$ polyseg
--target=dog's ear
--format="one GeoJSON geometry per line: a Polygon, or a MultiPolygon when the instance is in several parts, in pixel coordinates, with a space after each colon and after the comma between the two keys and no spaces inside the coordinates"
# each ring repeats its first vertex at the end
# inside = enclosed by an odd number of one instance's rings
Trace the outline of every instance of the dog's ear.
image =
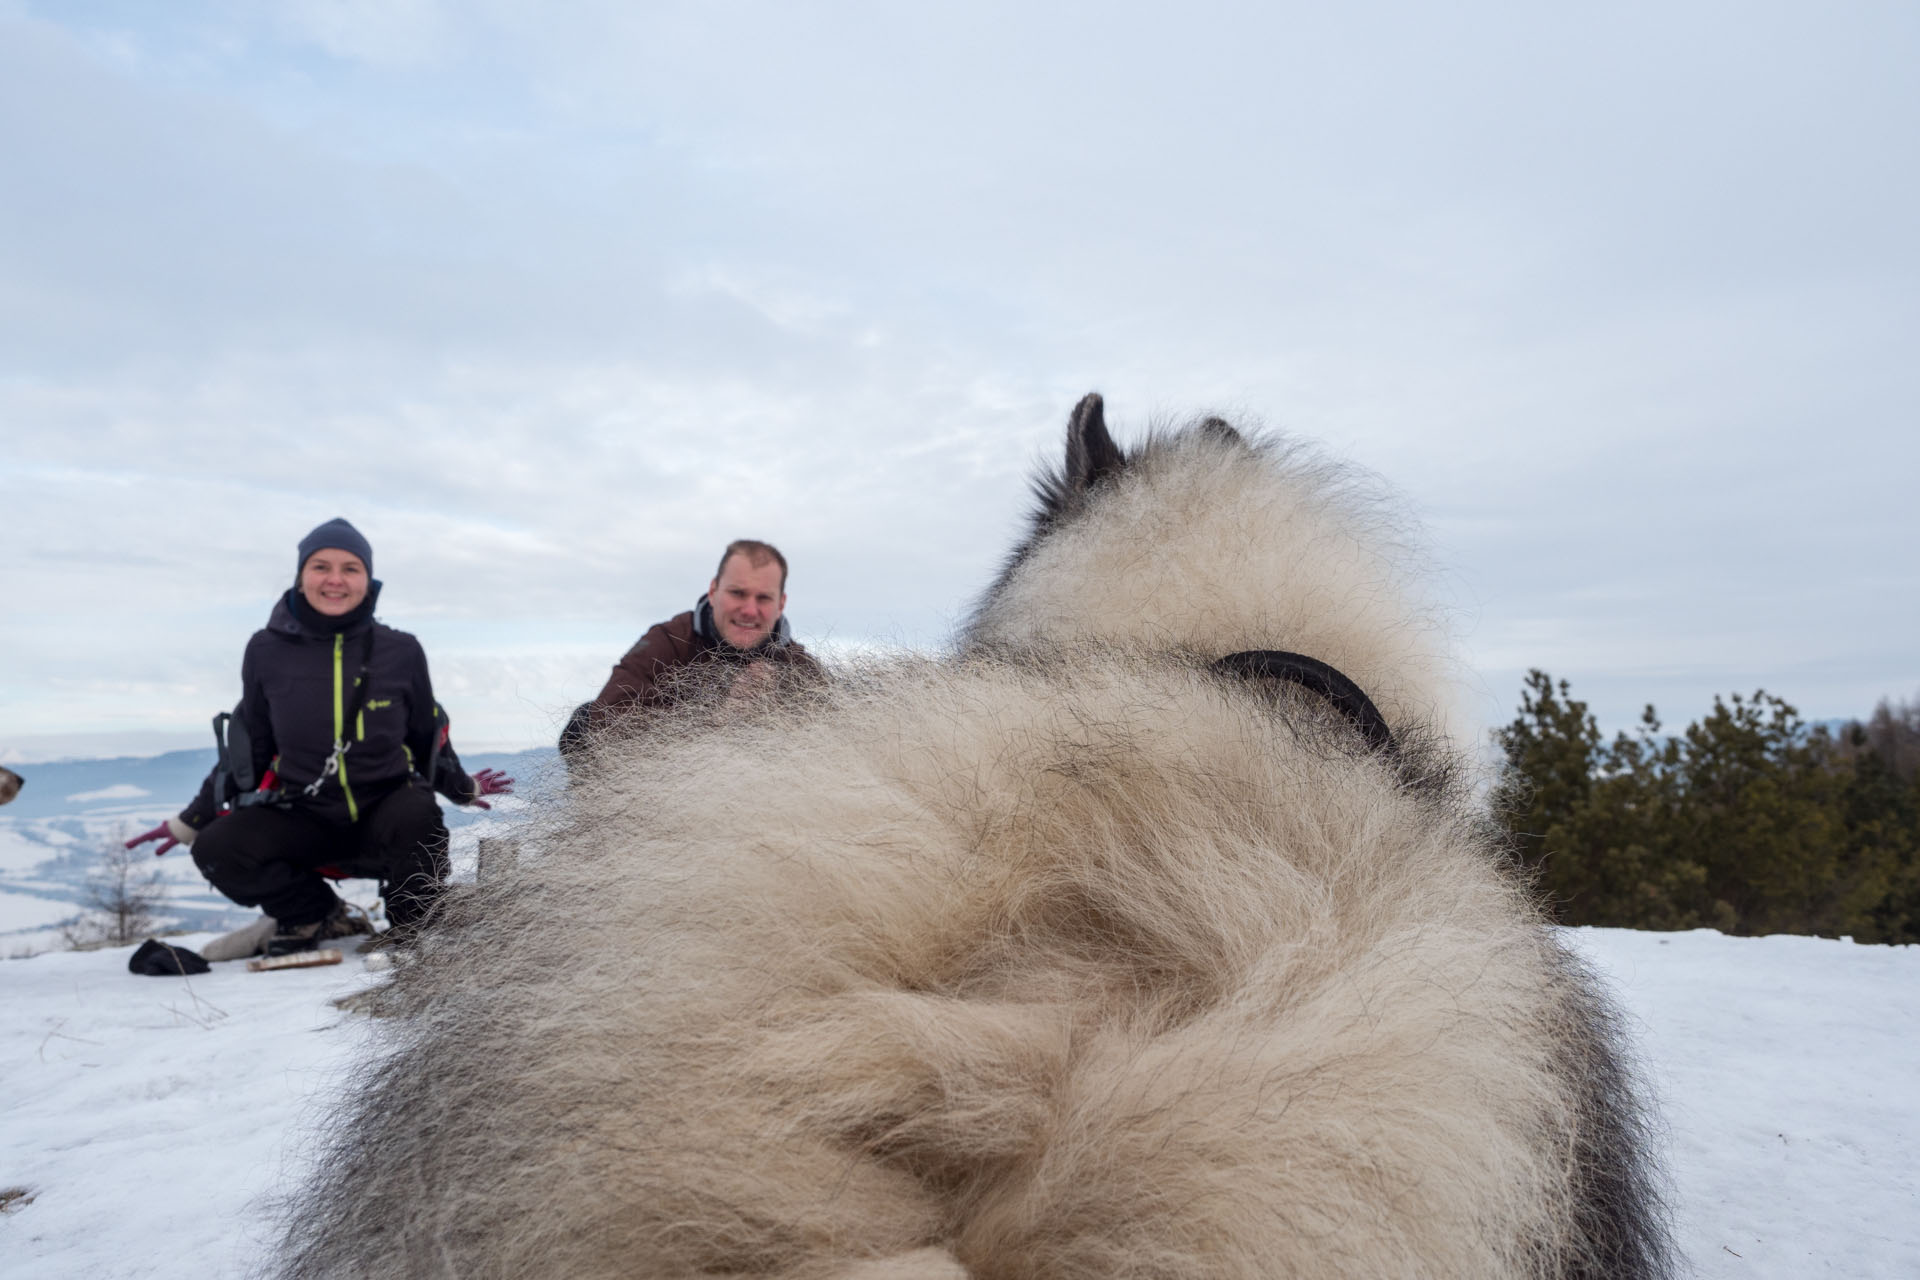
{"type": "Polygon", "coordinates": [[[1202,435],[1222,443],[1245,444],[1244,439],[1240,432],[1218,416],[1209,416],[1198,424],[1197,430],[1202,435]]]}
{"type": "Polygon", "coordinates": [[[1097,392],[1088,394],[1074,407],[1067,430],[1065,481],[1066,497],[1075,502],[1095,485],[1124,466],[1125,458],[1110,436],[1104,422],[1104,408],[1101,396],[1097,392]]]}

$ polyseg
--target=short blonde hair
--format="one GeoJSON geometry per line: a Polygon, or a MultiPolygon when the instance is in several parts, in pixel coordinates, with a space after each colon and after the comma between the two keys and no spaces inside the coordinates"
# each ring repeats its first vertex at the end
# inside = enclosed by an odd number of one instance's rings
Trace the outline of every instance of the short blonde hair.
{"type": "Polygon", "coordinates": [[[723,573],[727,562],[735,554],[745,555],[754,566],[763,565],[770,559],[779,564],[781,573],[780,591],[784,594],[788,571],[788,562],[779,550],[768,542],[750,539],[736,539],[726,547],[715,573],[716,582],[723,573]]]}

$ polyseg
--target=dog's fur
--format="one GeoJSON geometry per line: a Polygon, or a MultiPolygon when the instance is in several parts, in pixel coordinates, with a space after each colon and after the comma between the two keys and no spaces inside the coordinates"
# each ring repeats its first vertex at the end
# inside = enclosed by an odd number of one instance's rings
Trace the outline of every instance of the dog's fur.
{"type": "Polygon", "coordinates": [[[1459,783],[1436,724],[1447,703],[1440,633],[1409,606],[1398,553],[1362,491],[1295,448],[1249,441],[1213,420],[1121,453],[1091,396],[1074,412],[1065,470],[1043,480],[1036,528],[974,613],[953,656],[857,666],[744,711],[698,699],[601,748],[513,873],[458,894],[387,998],[398,1044],[337,1123],[340,1137],[295,1212],[283,1274],[309,1276],[1227,1277],[1278,1276],[1647,1277],[1667,1274],[1670,1250],[1608,1010],[1539,917],[1459,783]],[[1255,647],[1294,650],[1332,663],[1373,696],[1398,744],[1376,752],[1321,699],[1294,686],[1214,673],[1212,660],[1255,647]]]}

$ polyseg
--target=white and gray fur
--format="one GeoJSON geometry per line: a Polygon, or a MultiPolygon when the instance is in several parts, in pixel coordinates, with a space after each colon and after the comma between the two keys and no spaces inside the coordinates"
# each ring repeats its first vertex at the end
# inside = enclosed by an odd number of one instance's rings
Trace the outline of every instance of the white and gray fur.
{"type": "Polygon", "coordinates": [[[1251,440],[1213,420],[1119,451],[1092,395],[1074,411],[1064,470],[1043,479],[1036,528],[973,614],[952,657],[859,664],[746,709],[700,697],[601,747],[510,874],[460,893],[385,1000],[392,1045],[330,1122],[330,1151],[296,1204],[279,1270],[285,1276],[1054,1278],[1319,1276],[1661,1277],[1672,1263],[1638,1109],[1604,999],[1543,922],[1456,774],[1442,731],[1449,694],[1443,635],[1411,601],[1402,550],[1367,492],[1295,446],[1251,440]],[[1327,703],[1293,685],[1214,674],[1213,660],[1243,649],[1288,649],[1332,663],[1368,692],[1394,730],[1394,749],[1373,751],[1327,703]]]}

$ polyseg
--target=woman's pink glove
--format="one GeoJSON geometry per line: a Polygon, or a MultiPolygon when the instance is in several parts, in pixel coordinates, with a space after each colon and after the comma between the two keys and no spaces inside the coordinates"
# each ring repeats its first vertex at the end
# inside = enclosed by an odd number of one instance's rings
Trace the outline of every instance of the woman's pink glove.
{"type": "Polygon", "coordinates": [[[155,856],[161,856],[180,843],[172,834],[168,823],[162,822],[153,829],[143,832],[125,842],[125,848],[132,849],[143,843],[153,840],[162,841],[154,851],[155,856]]]}
{"type": "Polygon", "coordinates": [[[515,780],[498,770],[490,769],[481,769],[471,776],[477,787],[476,798],[471,802],[474,807],[491,810],[491,805],[481,798],[490,795],[505,795],[511,793],[515,780]]]}

